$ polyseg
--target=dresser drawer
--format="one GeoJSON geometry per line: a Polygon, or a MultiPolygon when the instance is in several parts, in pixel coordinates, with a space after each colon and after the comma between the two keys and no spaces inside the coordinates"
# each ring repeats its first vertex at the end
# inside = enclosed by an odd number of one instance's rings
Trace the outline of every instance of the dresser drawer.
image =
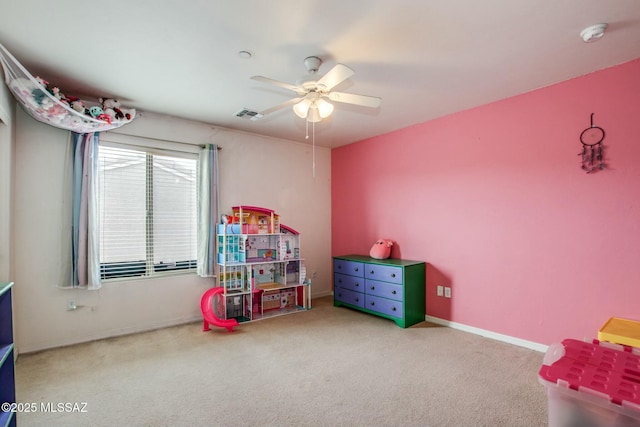
{"type": "Polygon", "coordinates": [[[334,276],[334,282],[335,288],[340,288],[347,289],[359,292],[364,292],[364,279],[357,277],[336,273],[334,276]]]}
{"type": "Polygon", "coordinates": [[[404,289],[403,285],[399,284],[392,283],[366,279],[365,282],[365,293],[369,295],[379,296],[382,297],[399,301],[403,301],[404,297],[404,289]]]}
{"type": "Polygon", "coordinates": [[[365,296],[361,293],[345,289],[339,288],[334,289],[334,299],[341,302],[364,308],[365,296]]]}
{"type": "Polygon", "coordinates": [[[365,295],[365,308],[374,311],[398,318],[403,318],[403,303],[400,301],[392,300],[371,295],[365,295]]]}
{"type": "Polygon", "coordinates": [[[367,279],[371,279],[395,283],[402,284],[403,282],[403,269],[399,267],[380,265],[373,264],[365,265],[366,270],[366,274],[365,276],[367,279]]]}
{"type": "Polygon", "coordinates": [[[364,264],[360,262],[351,261],[338,259],[334,259],[334,273],[339,273],[346,274],[359,277],[364,277],[364,264]]]}

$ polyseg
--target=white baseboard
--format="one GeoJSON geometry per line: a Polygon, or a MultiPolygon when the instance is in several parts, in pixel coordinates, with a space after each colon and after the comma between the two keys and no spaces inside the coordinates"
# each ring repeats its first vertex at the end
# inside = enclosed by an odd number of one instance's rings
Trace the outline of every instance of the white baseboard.
{"type": "Polygon", "coordinates": [[[151,323],[139,326],[114,329],[100,332],[95,334],[90,334],[76,337],[69,339],[58,340],[55,342],[43,342],[33,345],[20,345],[20,354],[27,354],[45,350],[73,345],[109,338],[145,332],[200,321],[202,321],[202,315],[193,316],[189,316],[151,323]]]}
{"type": "Polygon", "coordinates": [[[549,349],[547,345],[542,344],[502,334],[462,324],[439,318],[427,315],[426,314],[425,320],[432,323],[448,327],[499,341],[545,353],[549,349]]]}
{"type": "MultiPolygon", "coordinates": [[[[20,345],[20,354],[27,354],[55,348],[78,344],[114,337],[150,331],[152,330],[170,327],[188,323],[202,321],[202,315],[196,315],[156,322],[143,325],[107,330],[94,334],[90,334],[49,342],[41,342],[33,344],[26,344],[20,345]]],[[[332,295],[331,291],[315,293],[312,298],[319,298],[325,296],[332,295]]],[[[17,344],[14,351],[14,355],[17,359],[18,353],[17,344]]]]}

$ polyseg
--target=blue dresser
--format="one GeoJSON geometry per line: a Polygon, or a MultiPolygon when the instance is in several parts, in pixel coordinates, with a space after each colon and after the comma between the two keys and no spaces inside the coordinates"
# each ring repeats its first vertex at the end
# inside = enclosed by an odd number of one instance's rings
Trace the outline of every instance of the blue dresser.
{"type": "Polygon", "coordinates": [[[335,256],[333,260],[334,280],[334,306],[339,307],[343,306],[379,316],[395,321],[398,326],[405,328],[425,320],[425,262],[396,259],[387,259],[381,260],[361,255],[335,256]]]}

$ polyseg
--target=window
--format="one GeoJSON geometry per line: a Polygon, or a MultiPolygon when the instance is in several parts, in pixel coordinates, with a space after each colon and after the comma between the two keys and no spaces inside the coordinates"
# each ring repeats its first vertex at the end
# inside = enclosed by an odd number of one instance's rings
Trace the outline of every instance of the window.
{"type": "Polygon", "coordinates": [[[100,277],[106,279],[141,276],[147,277],[170,272],[196,269],[197,233],[196,172],[197,162],[195,155],[187,153],[181,154],[151,151],[145,149],[105,145],[99,147],[99,205],[100,277]]]}

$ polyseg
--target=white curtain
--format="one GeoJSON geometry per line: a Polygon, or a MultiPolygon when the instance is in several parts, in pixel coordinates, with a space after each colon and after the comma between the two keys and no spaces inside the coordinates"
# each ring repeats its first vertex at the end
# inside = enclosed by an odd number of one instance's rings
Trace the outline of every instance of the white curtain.
{"type": "Polygon", "coordinates": [[[98,155],[99,133],[92,133],[82,134],[72,133],[73,179],[72,202],[72,253],[71,257],[72,287],[86,287],[91,290],[99,289],[101,285],[100,280],[99,245],[98,234],[99,230],[98,199],[98,155]]]}
{"type": "Polygon", "coordinates": [[[199,202],[198,221],[198,241],[197,264],[197,274],[202,277],[214,277],[216,264],[215,229],[218,216],[218,147],[212,144],[208,144],[200,150],[198,162],[198,198],[199,202]]]}

